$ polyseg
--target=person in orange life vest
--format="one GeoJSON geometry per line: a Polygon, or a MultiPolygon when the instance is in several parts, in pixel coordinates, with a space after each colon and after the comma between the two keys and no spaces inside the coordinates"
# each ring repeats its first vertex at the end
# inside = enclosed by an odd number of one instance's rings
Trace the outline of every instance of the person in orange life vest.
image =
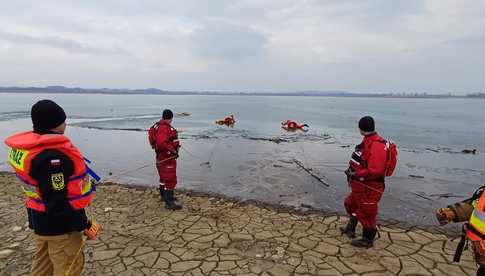
{"type": "Polygon", "coordinates": [[[290,120],[286,120],[288,121],[282,123],[282,128],[283,128],[287,130],[304,130],[305,127],[310,127],[306,124],[300,125],[294,121],[290,120]]]}
{"type": "Polygon", "coordinates": [[[32,106],[31,115],[33,126],[33,131],[19,133],[7,138],[5,142],[9,148],[9,160],[19,179],[22,183],[25,194],[29,228],[33,230],[36,249],[31,268],[31,275],[80,275],[84,264],[84,244],[81,231],[90,239],[95,239],[100,226],[87,218],[85,210],[92,200],[94,189],[94,182],[87,173],[87,169],[82,155],[64,134],[66,126],[65,120],[66,116],[64,110],[54,102],[49,100],[41,100],[32,106]]]}
{"type": "Polygon", "coordinates": [[[485,186],[482,186],[469,198],[437,210],[436,217],[441,226],[451,222],[466,222],[463,228],[463,233],[453,260],[455,262],[459,262],[463,250],[465,246],[466,240],[470,241],[472,250],[474,254],[475,260],[478,266],[477,276],[485,276],[485,195],[485,186]]]}
{"type": "Polygon", "coordinates": [[[174,190],[177,184],[177,173],[176,175],[178,153],[180,146],[177,130],[171,126],[173,115],[171,110],[165,109],[162,114],[162,118],[158,124],[158,129],[156,133],[156,138],[154,148],[156,153],[157,167],[160,185],[159,188],[161,197],[165,204],[166,209],[174,210],[181,209],[182,205],[176,203],[174,195],[174,190]]]}
{"type": "Polygon", "coordinates": [[[355,238],[355,230],[358,222],[362,223],[363,231],[363,235],[361,239],[354,239],[351,244],[356,247],[372,247],[377,232],[376,225],[376,218],[378,210],[378,204],[384,191],[384,181],[386,166],[388,155],[384,141],[375,131],[375,123],[372,117],[367,116],[360,119],[359,124],[360,133],[364,137],[362,143],[356,146],[356,148],[349,163],[349,167],[346,171],[348,181],[351,191],[343,203],[349,216],[349,220],[346,226],[340,228],[341,232],[351,238],[355,238]]]}

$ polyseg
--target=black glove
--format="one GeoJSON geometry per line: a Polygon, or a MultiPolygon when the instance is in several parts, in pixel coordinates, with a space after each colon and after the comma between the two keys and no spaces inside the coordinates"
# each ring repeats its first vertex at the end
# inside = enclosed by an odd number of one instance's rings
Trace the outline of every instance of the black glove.
{"type": "Polygon", "coordinates": [[[355,171],[354,171],[349,168],[346,170],[344,171],[346,172],[344,172],[347,177],[351,177],[355,175],[355,171]]]}
{"type": "Polygon", "coordinates": [[[174,156],[175,159],[178,159],[179,157],[178,151],[174,150],[176,151],[171,151],[171,152],[174,156]]]}
{"type": "Polygon", "coordinates": [[[345,170],[345,172],[344,172],[347,177],[347,180],[349,187],[353,176],[355,173],[352,169],[351,171],[351,168],[347,168],[349,169],[345,170]]]}

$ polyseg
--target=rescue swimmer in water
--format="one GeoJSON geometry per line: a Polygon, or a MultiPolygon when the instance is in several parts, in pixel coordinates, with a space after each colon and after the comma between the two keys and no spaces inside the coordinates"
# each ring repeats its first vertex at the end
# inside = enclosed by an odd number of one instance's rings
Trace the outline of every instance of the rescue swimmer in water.
{"type": "Polygon", "coordinates": [[[236,121],[235,122],[234,114],[230,114],[230,115],[225,117],[225,118],[217,120],[214,122],[218,125],[224,125],[229,127],[233,127],[236,121]]]}
{"type": "Polygon", "coordinates": [[[282,122],[282,128],[288,131],[295,131],[300,130],[305,132],[308,131],[309,125],[305,124],[303,124],[301,125],[296,122],[291,120],[287,120],[286,122],[282,122]]]}

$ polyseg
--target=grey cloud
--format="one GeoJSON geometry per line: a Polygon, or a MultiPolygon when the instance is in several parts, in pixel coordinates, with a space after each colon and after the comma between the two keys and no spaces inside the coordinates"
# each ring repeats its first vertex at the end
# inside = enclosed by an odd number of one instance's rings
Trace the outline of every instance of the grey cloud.
{"type": "Polygon", "coordinates": [[[355,3],[360,2],[364,4],[365,3],[366,8],[362,9],[368,17],[379,17],[383,19],[400,17],[401,16],[410,14],[415,15],[425,11],[425,1],[421,0],[392,1],[386,0],[365,0],[360,1],[358,0],[354,0],[355,3]]]}
{"type": "Polygon", "coordinates": [[[485,43],[484,18],[485,4],[475,0],[346,0],[242,0],[238,1],[216,0],[150,0],[62,1],[46,0],[38,3],[27,0],[4,1],[0,10],[0,57],[3,65],[0,71],[0,84],[25,85],[60,83],[73,86],[144,87],[153,86],[163,88],[187,90],[221,89],[228,90],[257,90],[350,89],[356,91],[371,91],[417,89],[436,91],[451,89],[464,93],[485,87],[485,79],[480,75],[485,64],[484,49],[485,43]],[[32,45],[27,54],[23,47],[8,47],[12,45],[32,45]],[[55,57],[57,70],[50,67],[55,57]],[[67,53],[57,56],[59,48],[67,53]],[[12,68],[18,68],[18,73],[12,73],[12,68]]]}
{"type": "Polygon", "coordinates": [[[478,46],[482,46],[481,47],[485,46],[485,35],[480,35],[482,36],[474,36],[464,37],[456,39],[445,41],[443,44],[444,46],[455,47],[478,46]]]}
{"type": "Polygon", "coordinates": [[[347,1],[331,0],[331,2],[314,0],[316,5],[322,9],[331,11],[332,19],[338,22],[346,22],[348,23],[355,22],[355,28],[367,31],[379,32],[386,31],[396,31],[396,25],[399,25],[404,17],[411,15],[416,16],[426,12],[426,1],[420,0],[391,1],[387,0],[351,0],[347,1]]]}
{"type": "Polygon", "coordinates": [[[108,48],[104,48],[96,47],[68,38],[53,36],[32,36],[28,35],[5,32],[0,32],[0,40],[5,40],[15,44],[30,44],[43,45],[56,48],[65,50],[69,52],[76,53],[99,55],[118,55],[127,54],[127,52],[122,49],[118,47],[108,48]]]}
{"type": "Polygon", "coordinates": [[[193,34],[192,39],[192,46],[195,52],[203,57],[216,58],[225,61],[236,61],[249,60],[262,57],[265,51],[265,45],[267,41],[266,35],[252,28],[219,21],[213,21],[207,23],[193,34]]]}

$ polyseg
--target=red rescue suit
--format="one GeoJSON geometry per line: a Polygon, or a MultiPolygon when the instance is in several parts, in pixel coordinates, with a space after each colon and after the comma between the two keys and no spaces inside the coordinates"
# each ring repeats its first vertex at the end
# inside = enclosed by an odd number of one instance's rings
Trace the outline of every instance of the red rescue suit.
{"type": "Polygon", "coordinates": [[[294,121],[288,120],[286,122],[282,123],[282,127],[286,129],[291,130],[303,129],[306,125],[300,125],[294,121]]]}
{"type": "Polygon", "coordinates": [[[224,118],[224,123],[227,125],[231,125],[235,123],[234,115],[231,114],[229,117],[224,118]]]}
{"type": "Polygon", "coordinates": [[[235,123],[235,119],[233,114],[231,114],[231,115],[219,120],[215,121],[216,124],[221,125],[231,126],[232,127],[235,123]]]}
{"type": "Polygon", "coordinates": [[[376,229],[376,218],[378,210],[378,204],[381,198],[385,188],[384,181],[385,171],[388,154],[386,148],[385,140],[380,137],[377,133],[373,133],[364,137],[362,143],[358,145],[349,162],[349,175],[348,180],[351,192],[345,200],[344,204],[348,214],[355,217],[362,225],[364,229],[371,230],[376,229]]]}
{"type": "Polygon", "coordinates": [[[157,164],[157,168],[160,180],[160,184],[165,186],[165,188],[170,190],[174,189],[177,183],[177,176],[176,172],[177,164],[176,160],[178,157],[178,152],[180,147],[180,143],[178,137],[177,130],[170,125],[168,121],[162,119],[159,123],[158,130],[156,134],[156,142],[155,147],[157,164]]]}

